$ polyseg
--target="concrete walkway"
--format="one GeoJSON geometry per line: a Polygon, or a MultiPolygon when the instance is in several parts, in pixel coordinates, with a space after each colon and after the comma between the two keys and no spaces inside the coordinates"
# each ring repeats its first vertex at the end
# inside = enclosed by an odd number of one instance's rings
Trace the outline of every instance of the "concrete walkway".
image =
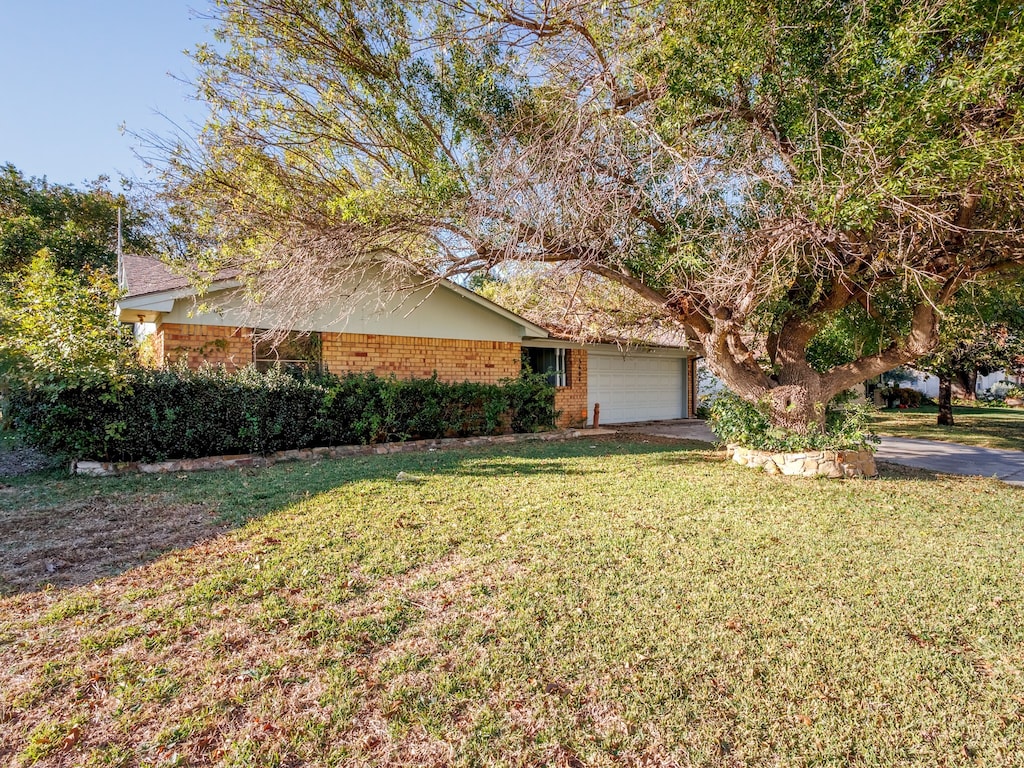
{"type": "Polygon", "coordinates": [[[686,420],[672,420],[635,423],[620,425],[609,425],[609,427],[623,433],[644,434],[653,436],[711,443],[716,443],[717,439],[704,420],[698,419],[690,419],[686,420]]]}
{"type": "MultiPolygon", "coordinates": [[[[882,437],[876,453],[876,459],[941,473],[972,476],[997,477],[1008,484],[1024,486],[1024,451],[1002,450],[920,439],[882,437]]],[[[703,420],[692,419],[611,426],[621,432],[712,443],[717,439],[703,420]]]]}
{"type": "Polygon", "coordinates": [[[876,453],[876,459],[949,474],[994,477],[1013,485],[1024,486],[1024,451],[1002,450],[920,439],[892,437],[882,437],[876,453]]]}

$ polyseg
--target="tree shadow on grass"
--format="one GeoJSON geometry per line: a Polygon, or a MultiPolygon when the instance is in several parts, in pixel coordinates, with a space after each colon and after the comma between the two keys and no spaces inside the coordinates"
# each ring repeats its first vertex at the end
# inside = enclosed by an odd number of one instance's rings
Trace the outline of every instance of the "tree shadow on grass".
{"type": "Polygon", "coordinates": [[[177,504],[170,498],[157,495],[138,496],[119,494],[109,497],[76,498],[50,506],[9,506],[4,503],[13,489],[0,489],[0,595],[41,589],[47,586],[62,588],[78,586],[134,568],[172,550],[189,547],[219,535],[229,528],[210,507],[199,504],[177,504]]]}
{"type": "Polygon", "coordinates": [[[0,595],[79,586],[138,567],[168,553],[202,543],[253,520],[350,484],[366,481],[405,482],[449,476],[492,478],[502,476],[559,475],[568,477],[586,474],[573,460],[588,457],[689,451],[693,446],[674,441],[603,437],[427,452],[352,457],[343,459],[281,464],[270,468],[99,478],[71,477],[56,470],[7,479],[0,489],[0,595]]]}

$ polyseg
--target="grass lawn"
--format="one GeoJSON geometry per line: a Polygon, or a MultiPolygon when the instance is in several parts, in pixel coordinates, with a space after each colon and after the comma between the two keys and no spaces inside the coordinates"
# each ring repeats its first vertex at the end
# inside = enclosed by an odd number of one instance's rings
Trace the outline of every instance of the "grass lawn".
{"type": "Polygon", "coordinates": [[[379,456],[248,471],[110,480],[35,475],[0,489],[0,566],[13,574],[0,601],[0,761],[5,765],[152,765],[763,766],[1022,765],[1024,737],[1024,491],[992,481],[886,468],[877,482],[778,478],[741,468],[687,444],[595,439],[470,451],[379,456]],[[121,519],[121,539],[143,536],[154,549],[123,548],[120,562],[74,536],[121,519]],[[35,546],[65,564],[35,577],[64,584],[40,589],[22,561],[35,546]],[[167,534],[179,549],[155,558],[160,529],[181,512],[195,532],[167,534]],[[73,575],[98,557],[111,576],[73,575]]]}
{"type": "Polygon", "coordinates": [[[954,427],[941,427],[936,424],[937,406],[924,406],[916,409],[878,411],[872,425],[879,434],[901,437],[920,438],[1002,449],[1024,450],[1024,409],[998,408],[984,408],[953,406],[954,427]]]}

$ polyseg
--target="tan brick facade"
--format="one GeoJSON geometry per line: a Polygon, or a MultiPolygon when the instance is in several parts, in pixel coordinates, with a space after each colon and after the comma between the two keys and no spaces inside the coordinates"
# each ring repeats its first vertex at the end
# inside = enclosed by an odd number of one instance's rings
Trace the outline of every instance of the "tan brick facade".
{"type": "MultiPolygon", "coordinates": [[[[401,379],[430,377],[436,372],[440,380],[450,382],[494,383],[519,376],[521,369],[521,345],[513,342],[475,341],[379,335],[322,332],[321,337],[322,364],[332,373],[372,372],[382,376],[394,375],[401,379]]],[[[204,362],[223,364],[230,369],[241,368],[253,362],[252,329],[219,326],[164,323],[158,327],[151,342],[154,358],[168,365],[185,359],[189,368],[197,368],[204,362]]],[[[587,351],[580,349],[568,350],[568,386],[556,388],[555,407],[561,413],[556,424],[562,428],[585,425],[587,421],[587,351]]]]}
{"type": "MultiPolygon", "coordinates": [[[[393,374],[399,378],[428,378],[436,372],[441,380],[448,382],[496,383],[502,379],[518,377],[521,367],[520,344],[512,342],[477,341],[323,332],[321,336],[322,362],[327,369],[336,374],[351,372],[373,372],[384,377],[393,374]]],[[[253,362],[252,329],[204,325],[190,325],[166,323],[159,326],[152,342],[155,358],[168,365],[185,359],[189,367],[197,369],[204,361],[233,368],[243,367],[253,362]]]]}
{"type": "Polygon", "coordinates": [[[385,376],[393,374],[401,379],[414,378],[428,378],[436,371],[440,380],[450,382],[496,383],[502,379],[518,377],[521,367],[520,344],[512,342],[476,341],[363,334],[321,333],[322,345],[322,361],[328,370],[337,374],[348,372],[372,372],[385,376]]]}
{"type": "Polygon", "coordinates": [[[588,396],[587,381],[588,369],[587,352],[582,349],[572,349],[567,351],[568,358],[567,362],[568,386],[556,388],[555,405],[556,410],[561,412],[556,422],[557,426],[564,428],[586,425],[587,421],[588,396]]]}
{"type": "Polygon", "coordinates": [[[157,327],[154,348],[157,359],[168,365],[185,359],[189,368],[197,368],[204,362],[223,364],[230,369],[240,368],[250,364],[253,359],[251,333],[249,329],[220,326],[164,323],[157,327]]]}

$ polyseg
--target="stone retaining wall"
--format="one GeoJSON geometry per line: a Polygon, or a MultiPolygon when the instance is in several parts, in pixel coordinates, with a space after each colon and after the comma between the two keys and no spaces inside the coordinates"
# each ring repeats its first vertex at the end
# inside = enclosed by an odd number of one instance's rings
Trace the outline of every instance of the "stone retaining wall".
{"type": "Polygon", "coordinates": [[[819,450],[800,452],[772,452],[745,448],[737,445],[728,445],[727,456],[740,465],[763,469],[770,474],[777,474],[808,477],[821,475],[831,478],[874,477],[878,475],[873,452],[867,449],[857,450],[819,450]]]}
{"type": "Polygon", "coordinates": [[[284,450],[264,456],[256,454],[227,455],[189,459],[179,459],[152,463],[128,462],[72,461],[71,474],[93,476],[112,476],[140,473],[164,473],[202,471],[249,467],[268,467],[276,463],[362,455],[385,454],[537,441],[561,440],[612,434],[611,430],[567,429],[540,433],[469,437],[374,444],[284,450]]]}

